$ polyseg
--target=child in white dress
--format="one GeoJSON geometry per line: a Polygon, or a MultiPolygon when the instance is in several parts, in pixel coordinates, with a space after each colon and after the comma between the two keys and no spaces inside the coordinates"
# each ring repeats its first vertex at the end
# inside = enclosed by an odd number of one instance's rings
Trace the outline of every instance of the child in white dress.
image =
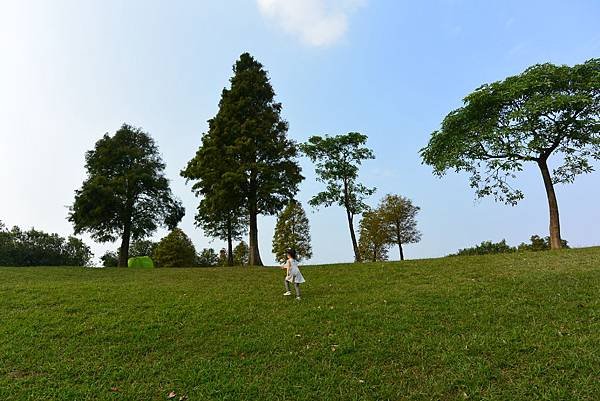
{"type": "Polygon", "coordinates": [[[296,300],[301,300],[300,284],[306,282],[302,274],[299,269],[297,260],[296,259],[296,251],[293,249],[289,249],[285,252],[287,253],[287,260],[281,268],[286,270],[286,276],[284,281],[286,290],[283,296],[289,296],[292,294],[290,290],[289,283],[293,283],[295,288],[296,300]]]}

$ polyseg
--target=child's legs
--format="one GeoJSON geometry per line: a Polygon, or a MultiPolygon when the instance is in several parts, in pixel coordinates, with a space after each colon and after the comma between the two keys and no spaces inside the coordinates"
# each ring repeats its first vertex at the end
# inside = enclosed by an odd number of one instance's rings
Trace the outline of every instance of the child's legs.
{"type": "Polygon", "coordinates": [[[284,279],[285,287],[287,292],[291,292],[290,291],[289,283],[287,279],[284,279]]]}
{"type": "Polygon", "coordinates": [[[297,298],[298,297],[302,296],[301,295],[300,288],[300,284],[298,283],[294,283],[295,290],[297,298]]]}

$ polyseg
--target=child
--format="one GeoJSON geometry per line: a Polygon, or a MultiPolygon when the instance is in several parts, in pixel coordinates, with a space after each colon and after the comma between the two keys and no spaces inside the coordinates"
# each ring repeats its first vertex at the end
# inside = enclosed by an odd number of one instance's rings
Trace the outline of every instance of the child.
{"type": "Polygon", "coordinates": [[[281,266],[282,269],[286,269],[287,273],[284,281],[285,285],[286,291],[283,295],[286,296],[290,296],[291,294],[289,283],[294,283],[295,290],[296,294],[296,301],[301,299],[300,287],[300,283],[304,283],[305,280],[300,271],[298,265],[296,258],[296,251],[293,249],[289,249],[286,251],[287,255],[287,260],[283,266],[281,266]]]}

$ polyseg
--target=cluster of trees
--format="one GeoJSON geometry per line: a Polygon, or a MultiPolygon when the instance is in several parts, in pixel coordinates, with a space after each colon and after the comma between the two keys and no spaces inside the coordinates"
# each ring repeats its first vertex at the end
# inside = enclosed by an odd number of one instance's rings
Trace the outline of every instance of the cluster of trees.
{"type": "Polygon", "coordinates": [[[79,239],[71,236],[67,238],[62,237],[57,234],[49,234],[38,230],[32,229],[25,231],[16,226],[9,230],[0,220],[0,266],[88,266],[93,256],[89,247],[79,239]]]}
{"type": "MultiPolygon", "coordinates": [[[[385,260],[391,245],[399,245],[400,259],[404,258],[402,245],[420,240],[415,220],[418,209],[408,199],[394,195],[387,196],[377,208],[370,208],[365,200],[376,192],[358,181],[359,169],[363,162],[374,159],[374,152],[366,146],[367,136],[356,132],[333,136],[311,136],[306,143],[298,144],[287,137],[288,123],[281,117],[282,105],[275,101],[275,94],[264,66],[245,52],[235,63],[229,88],[223,88],[217,114],[208,121],[208,131],[203,134],[198,151],[181,172],[181,176],[192,183],[192,190],[200,199],[195,217],[196,223],[207,235],[227,242],[227,248],[219,253],[206,248],[198,254],[187,250],[186,259],[207,265],[244,263],[232,245],[247,234],[249,238],[247,264],[262,266],[258,240],[258,215],[278,215],[278,224],[273,242],[273,251],[281,262],[287,247],[295,247],[303,259],[311,256],[309,224],[300,204],[294,200],[303,177],[297,158],[304,153],[314,164],[317,178],[326,188],[310,199],[309,205],[314,207],[338,205],[345,210],[355,260],[385,260]],[[355,233],[355,219],[361,215],[360,238],[355,233]]],[[[508,183],[526,163],[534,163],[539,167],[547,193],[550,218],[550,247],[554,250],[563,246],[554,183],[572,182],[578,174],[591,172],[590,159],[600,159],[600,59],[594,59],[577,66],[536,65],[517,76],[481,87],[465,98],[464,106],[448,114],[421,154],[424,163],[432,166],[436,175],[444,175],[448,170],[465,171],[471,175],[470,182],[479,196],[493,196],[497,200],[515,205],[524,195],[508,183]],[[555,154],[561,154],[560,166],[550,172],[548,159],[555,154]]],[[[187,241],[176,228],[185,213],[181,202],[172,195],[157,146],[149,134],[125,123],[112,137],[107,134],[86,155],[87,178],[76,194],[69,216],[76,233],[88,232],[99,242],[121,241],[117,264],[125,267],[130,253],[130,242],[143,240],[161,226],[171,229],[172,240],[184,246],[187,241]]],[[[153,249],[154,258],[170,258],[169,252],[153,249]]]]}
{"type": "MultiPolygon", "coordinates": [[[[225,248],[218,253],[213,248],[205,248],[197,254],[196,249],[191,240],[181,229],[176,228],[157,243],[147,240],[140,240],[132,242],[129,253],[130,257],[147,256],[152,258],[156,267],[206,267],[223,266],[227,265],[228,257],[225,248]]],[[[248,264],[248,245],[242,240],[233,250],[233,255],[234,265],[242,266],[248,264]]],[[[101,257],[104,267],[117,267],[119,262],[118,251],[116,252],[107,252],[101,257]]]]}
{"type": "Polygon", "coordinates": [[[381,201],[378,207],[366,210],[360,223],[360,231],[359,248],[364,261],[381,261],[388,260],[388,249],[393,245],[398,247],[400,260],[404,260],[404,254],[403,245],[420,242],[421,234],[417,227],[416,216],[420,208],[414,205],[410,199],[397,195],[388,194],[381,201]]]}
{"type": "MultiPolygon", "coordinates": [[[[499,242],[495,243],[491,241],[485,241],[478,245],[472,247],[459,250],[457,253],[449,256],[462,256],[485,255],[490,254],[511,253],[521,251],[543,251],[551,249],[551,238],[548,236],[543,238],[537,235],[530,236],[530,243],[522,243],[515,247],[508,245],[505,239],[499,242]]],[[[567,240],[561,239],[561,248],[569,248],[567,240]]]]}

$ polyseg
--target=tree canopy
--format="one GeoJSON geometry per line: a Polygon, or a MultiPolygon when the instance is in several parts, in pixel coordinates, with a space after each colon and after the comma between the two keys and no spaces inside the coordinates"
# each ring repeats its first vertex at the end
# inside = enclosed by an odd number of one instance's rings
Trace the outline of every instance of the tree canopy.
{"type": "Polygon", "coordinates": [[[154,252],[154,260],[159,267],[192,267],[196,265],[197,257],[195,248],[190,238],[179,228],[175,228],[158,243],[154,252]]]}
{"type": "Polygon", "coordinates": [[[279,215],[276,223],[272,245],[272,251],[275,255],[278,262],[283,264],[287,259],[287,249],[291,248],[295,250],[297,254],[297,260],[310,259],[312,255],[311,239],[309,221],[304,210],[299,202],[292,200],[279,215]]]}
{"type": "Polygon", "coordinates": [[[535,65],[520,74],[501,81],[483,85],[464,99],[464,106],[448,114],[442,123],[441,129],[433,133],[427,146],[421,152],[424,163],[432,166],[436,175],[444,175],[448,170],[465,171],[470,174],[470,184],[476,191],[477,197],[492,196],[497,200],[513,205],[524,197],[524,193],[510,183],[524,167],[525,163],[536,163],[541,173],[549,204],[551,247],[556,250],[561,247],[560,227],[558,207],[553,184],[572,182],[578,174],[593,172],[591,159],[600,160],[600,59],[592,59],[584,63],[573,67],[548,64],[535,65]],[[558,154],[556,161],[557,167],[550,172],[548,161],[553,154],[558,154]]]}
{"type": "Polygon", "coordinates": [[[124,124],[112,137],[106,133],[95,145],[94,149],[87,152],[85,167],[88,174],[81,188],[75,192],[75,201],[71,207],[68,219],[74,226],[75,233],[89,232],[94,239],[103,242],[111,242],[120,237],[119,266],[126,267],[129,254],[130,239],[144,239],[162,225],[174,229],[184,215],[184,209],[180,202],[172,195],[168,180],[164,174],[165,165],[162,160],[157,147],[150,135],[138,128],[124,124]]]}
{"type": "Polygon", "coordinates": [[[16,226],[8,230],[0,220],[0,266],[88,266],[91,262],[93,255],[89,247],[80,239],[70,236],[65,238],[55,233],[51,234],[32,228],[26,231],[16,226]]]}
{"type": "Polygon", "coordinates": [[[238,211],[244,211],[248,217],[250,243],[249,265],[262,265],[258,245],[257,215],[272,215],[278,213],[297,192],[299,183],[303,179],[300,168],[296,160],[297,150],[295,143],[287,137],[288,124],[281,116],[282,105],[275,101],[275,94],[266,71],[260,63],[247,53],[243,53],[235,64],[230,88],[223,89],[217,115],[209,121],[209,129],[202,139],[202,144],[196,155],[182,172],[182,176],[195,182],[194,187],[198,194],[215,200],[207,210],[215,210],[215,204],[232,212],[234,217],[239,217],[238,211]]]}
{"type": "Polygon", "coordinates": [[[309,138],[308,142],[301,145],[301,149],[315,165],[317,180],[326,184],[325,190],[320,192],[308,202],[313,208],[322,205],[326,207],[336,204],[345,209],[356,261],[360,261],[361,257],[354,229],[354,217],[368,208],[364,200],[375,192],[375,188],[369,188],[358,182],[359,168],[363,161],[375,158],[373,151],[365,146],[368,136],[355,132],[351,132],[345,135],[327,136],[313,136],[309,138]]]}
{"type": "Polygon", "coordinates": [[[360,228],[359,245],[363,261],[384,261],[388,260],[388,248],[393,239],[392,234],[380,210],[374,209],[364,211],[359,226],[360,228]]]}
{"type": "Polygon", "coordinates": [[[381,201],[377,210],[385,223],[390,236],[390,243],[398,246],[399,250],[400,260],[404,260],[404,255],[403,244],[418,243],[421,239],[421,233],[417,228],[416,216],[420,209],[419,207],[414,205],[410,199],[402,196],[387,194],[381,201]]]}

